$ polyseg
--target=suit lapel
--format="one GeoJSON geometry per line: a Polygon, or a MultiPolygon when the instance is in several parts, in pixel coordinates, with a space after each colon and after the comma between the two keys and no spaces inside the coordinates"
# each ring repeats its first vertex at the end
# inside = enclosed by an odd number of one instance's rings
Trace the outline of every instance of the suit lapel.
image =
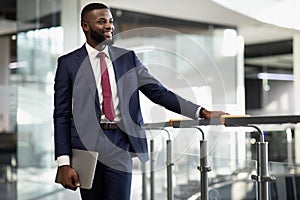
{"type": "Polygon", "coordinates": [[[129,86],[124,84],[124,78],[123,76],[126,70],[124,66],[124,60],[121,59],[122,54],[123,55],[121,51],[116,48],[112,46],[109,46],[108,49],[109,55],[112,62],[115,74],[116,82],[118,91],[119,103],[119,108],[121,112],[123,120],[127,117],[126,116],[127,110],[123,108],[124,105],[128,105],[125,102],[126,102],[124,94],[126,86],[129,86]]]}
{"type": "Polygon", "coordinates": [[[114,47],[109,46],[108,49],[109,55],[112,62],[115,74],[116,81],[117,83],[120,78],[120,74],[119,71],[120,67],[120,63],[118,61],[118,57],[120,57],[120,55],[118,55],[118,53],[114,47]]]}
{"type": "Polygon", "coordinates": [[[77,76],[78,78],[78,73],[80,73],[79,76],[83,76],[82,77],[85,81],[91,93],[95,95],[95,102],[96,106],[99,110],[100,112],[100,105],[98,95],[98,91],[96,85],[96,83],[93,71],[90,60],[88,56],[88,54],[84,45],[79,49],[79,50],[77,54],[76,61],[79,67],[76,78],[77,76]]]}

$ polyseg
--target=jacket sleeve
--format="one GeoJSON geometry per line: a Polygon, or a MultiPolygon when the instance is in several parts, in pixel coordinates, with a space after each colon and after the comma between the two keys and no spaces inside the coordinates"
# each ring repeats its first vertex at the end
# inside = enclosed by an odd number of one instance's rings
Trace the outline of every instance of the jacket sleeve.
{"type": "Polygon", "coordinates": [[[70,130],[72,115],[72,82],[67,67],[66,63],[62,57],[58,59],[58,64],[55,78],[54,91],[54,112],[53,116],[54,122],[54,130],[55,152],[55,158],[62,155],[70,155],[70,130]]]}

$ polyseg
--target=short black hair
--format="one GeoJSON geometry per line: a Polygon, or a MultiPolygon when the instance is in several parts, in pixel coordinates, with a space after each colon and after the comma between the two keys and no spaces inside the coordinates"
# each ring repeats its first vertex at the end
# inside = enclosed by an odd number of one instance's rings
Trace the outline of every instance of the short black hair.
{"type": "Polygon", "coordinates": [[[100,9],[110,9],[109,6],[105,5],[107,4],[101,3],[91,3],[89,4],[88,4],[82,9],[81,14],[81,22],[84,21],[85,16],[86,18],[87,13],[88,13],[93,10],[100,9]]]}

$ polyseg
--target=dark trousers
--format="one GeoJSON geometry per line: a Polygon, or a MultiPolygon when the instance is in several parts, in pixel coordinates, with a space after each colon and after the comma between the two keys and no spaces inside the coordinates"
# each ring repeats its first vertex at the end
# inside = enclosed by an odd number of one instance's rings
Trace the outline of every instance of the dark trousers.
{"type": "Polygon", "coordinates": [[[131,182],[131,173],[120,171],[117,170],[104,165],[100,162],[98,162],[95,174],[95,176],[92,189],[89,190],[85,189],[80,189],[82,200],[129,200],[130,198],[131,182]]]}
{"type": "Polygon", "coordinates": [[[130,196],[132,173],[132,160],[129,152],[130,144],[127,135],[123,132],[119,129],[115,130],[105,130],[104,133],[107,137],[108,140],[103,144],[98,145],[105,145],[104,152],[103,151],[103,147],[101,147],[102,151],[98,153],[100,158],[97,164],[95,175],[93,183],[93,187],[89,190],[85,189],[80,189],[82,200],[129,200],[130,196]]]}

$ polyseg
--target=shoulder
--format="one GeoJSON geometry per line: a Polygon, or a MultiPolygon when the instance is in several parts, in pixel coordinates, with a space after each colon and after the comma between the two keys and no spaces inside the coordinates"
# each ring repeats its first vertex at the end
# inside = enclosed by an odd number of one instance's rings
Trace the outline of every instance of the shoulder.
{"type": "Polygon", "coordinates": [[[117,58],[123,56],[135,55],[134,51],[129,49],[124,48],[115,46],[109,46],[109,53],[115,58],[117,58]]]}
{"type": "Polygon", "coordinates": [[[116,46],[110,46],[108,47],[111,51],[122,52],[130,52],[133,51],[129,49],[116,46]]]}
{"type": "Polygon", "coordinates": [[[85,53],[87,54],[87,52],[85,47],[83,44],[83,46],[70,52],[63,55],[58,58],[58,60],[63,60],[76,57],[85,53]]]}

